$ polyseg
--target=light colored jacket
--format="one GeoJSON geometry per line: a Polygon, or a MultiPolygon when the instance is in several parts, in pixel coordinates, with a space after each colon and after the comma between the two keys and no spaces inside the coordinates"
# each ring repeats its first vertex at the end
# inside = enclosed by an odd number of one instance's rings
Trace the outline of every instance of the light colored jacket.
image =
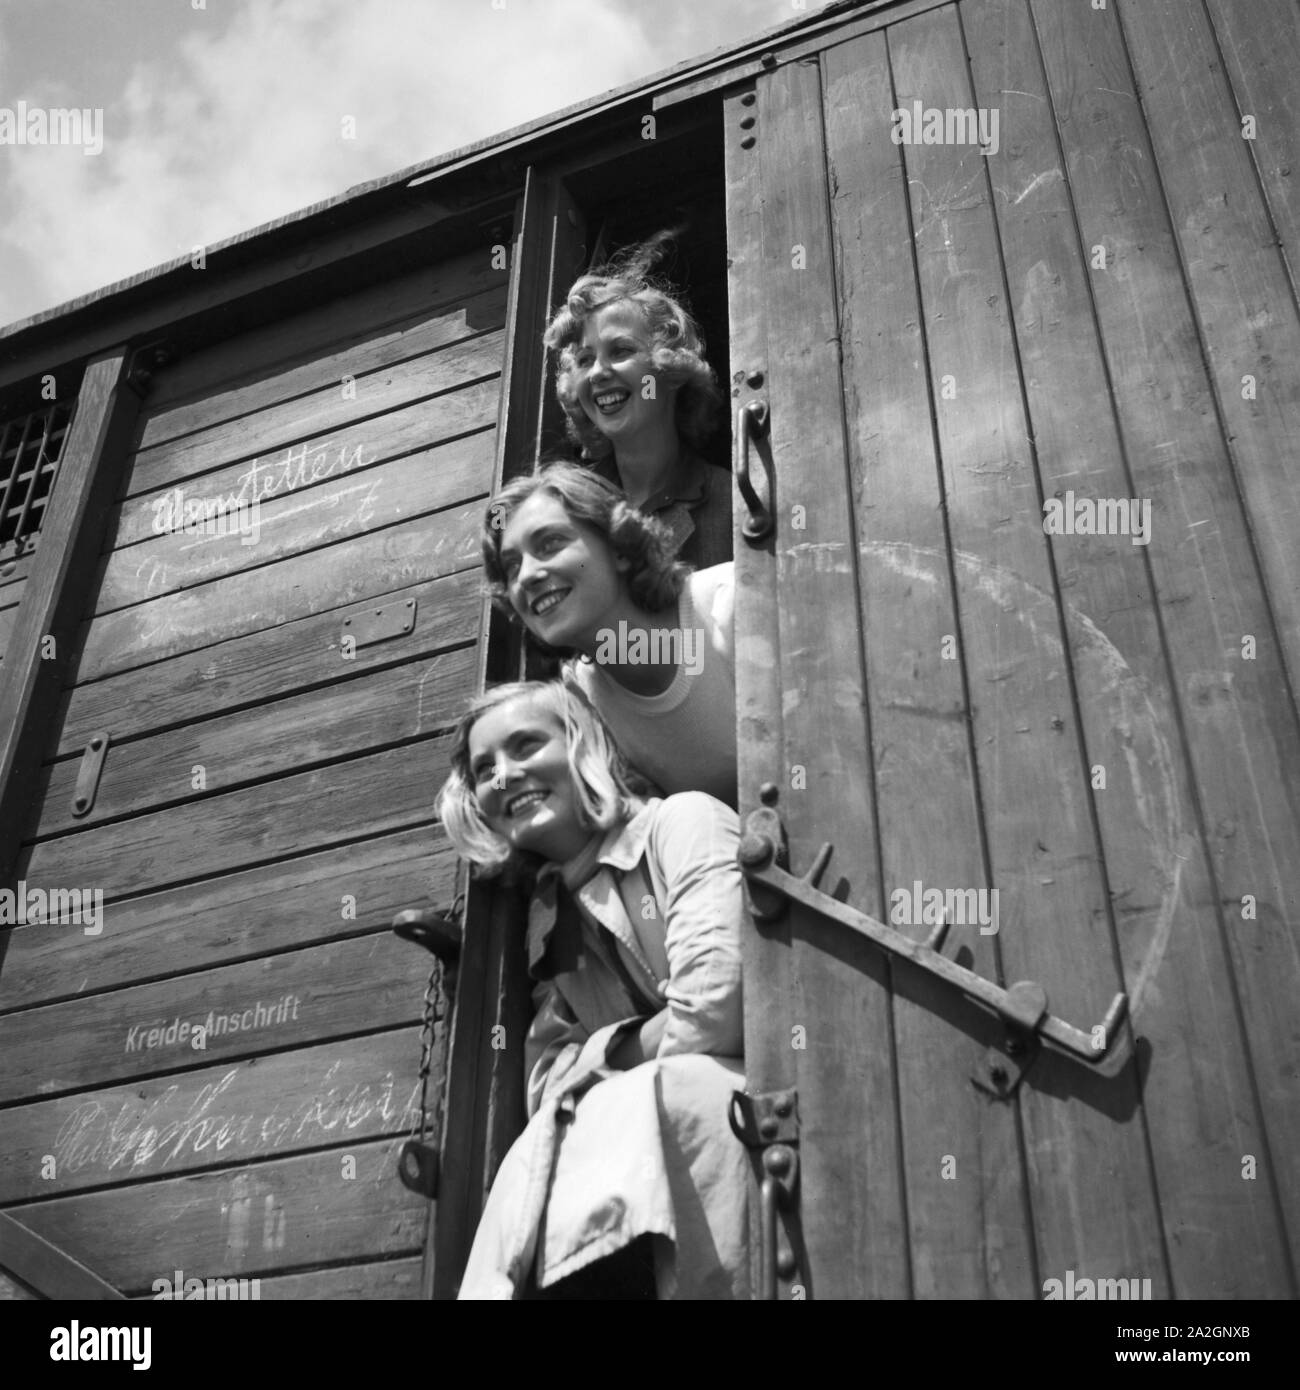
{"type": "MultiPolygon", "coordinates": [[[[647,801],[627,823],[612,830],[563,868],[583,916],[581,952],[575,966],[539,983],[533,997],[539,1008],[525,1044],[530,1122],[503,1162],[486,1205],[461,1288],[461,1298],[517,1297],[535,1260],[538,1285],[544,1288],[645,1233],[663,1235],[656,1274],[661,1298],[743,1298],[748,1296],[747,1215],[749,1159],[726,1121],[731,1093],[743,1087],[740,934],[742,903],[736,814],[711,796],[693,792],[647,801]],[[605,1060],[623,1035],[665,1006],[670,1014],[655,1060],[620,1073],[605,1060]]],[[[531,970],[543,964],[553,919],[540,909],[537,895],[530,918],[528,945],[531,970]]]]}

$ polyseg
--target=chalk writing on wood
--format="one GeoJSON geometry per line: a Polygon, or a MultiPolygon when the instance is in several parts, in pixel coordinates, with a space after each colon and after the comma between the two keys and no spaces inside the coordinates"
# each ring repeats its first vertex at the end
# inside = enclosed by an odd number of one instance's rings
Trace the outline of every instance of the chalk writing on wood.
{"type": "Polygon", "coordinates": [[[208,1155],[212,1159],[242,1159],[291,1147],[302,1147],[352,1133],[363,1125],[406,1131],[418,1116],[419,1082],[415,1084],[404,1103],[395,1095],[399,1084],[390,1070],[372,1082],[339,1085],[334,1082],[342,1062],[333,1063],[314,1087],[275,1100],[268,1110],[251,1109],[248,1099],[232,1105],[228,1093],[246,1068],[234,1067],[189,1095],[185,1083],[170,1085],[151,1101],[125,1100],[116,1109],[96,1099],[77,1105],[66,1118],[54,1140],[53,1151],[60,1174],[157,1171],[195,1155],[208,1155]]]}

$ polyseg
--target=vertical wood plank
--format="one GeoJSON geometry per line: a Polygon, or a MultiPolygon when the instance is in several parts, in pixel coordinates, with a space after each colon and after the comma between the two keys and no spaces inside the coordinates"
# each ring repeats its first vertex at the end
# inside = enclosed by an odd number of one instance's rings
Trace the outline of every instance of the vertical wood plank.
{"type": "MultiPolygon", "coordinates": [[[[827,51],[825,100],[850,450],[873,756],[879,805],[883,882],[876,914],[888,921],[891,890],[921,882],[928,886],[988,888],[960,663],[942,658],[944,637],[958,631],[949,567],[905,180],[900,150],[890,139],[892,96],[885,36],[874,33],[827,51]]],[[[1014,1108],[993,1102],[974,1088],[969,1077],[997,1028],[927,973],[895,964],[895,1015],[904,1171],[916,1296],[924,1298],[1031,1297],[1037,1293],[1024,1166],[1014,1108]]],[[[973,924],[952,929],[946,954],[968,950],[972,969],[992,979],[997,973],[993,941],[973,924]]],[[[923,938],[930,930],[918,922],[908,934],[923,938]]]]}
{"type": "MultiPolygon", "coordinates": [[[[1292,1002],[1300,991],[1293,925],[1300,895],[1300,792],[1293,769],[1300,765],[1300,739],[1278,646],[1262,641],[1255,661],[1242,660],[1241,634],[1269,632],[1270,618],[1245,514],[1222,436],[1154,157],[1117,18],[1034,1],[1033,11],[1083,248],[1105,247],[1106,270],[1090,270],[1090,288],[1134,494],[1151,497],[1156,522],[1148,555],[1181,732],[1209,859],[1208,891],[1185,881],[1181,909],[1169,927],[1175,966],[1207,976],[1224,968],[1207,941],[1201,961],[1181,939],[1185,912],[1199,924],[1212,903],[1220,913],[1232,969],[1223,972],[1248,1042],[1251,1066],[1244,1090],[1262,1112],[1264,1133],[1187,1131],[1186,1187],[1198,1182],[1206,1204],[1239,1203],[1249,1159],[1283,1214],[1274,1220],[1291,1266],[1269,1292],[1295,1291],[1296,1232],[1300,1227],[1300,1173],[1291,1157],[1300,1141],[1294,1086],[1300,1063],[1292,1002]],[[1255,919],[1243,918],[1246,896],[1255,903],[1255,919]]],[[[1147,1010],[1167,1017],[1179,988],[1156,959],[1147,972],[1147,1005],[1139,1005],[1139,1031],[1145,1031],[1147,1010]]],[[[1258,1196],[1249,1214],[1237,1211],[1256,1253],[1255,1279],[1272,1270],[1272,1240],[1256,1228],[1258,1196]]],[[[1168,1060],[1198,1079],[1203,1063],[1196,1053],[1181,1055],[1174,1035],[1168,1060]]],[[[1180,1244],[1206,1241],[1205,1232],[1182,1231],[1176,1218],[1169,1237],[1176,1264],[1180,1244]]],[[[1181,1270],[1180,1287],[1205,1288],[1215,1273],[1181,1270]]],[[[1244,1253],[1227,1266],[1240,1275],[1244,1253]]]]}
{"type": "MultiPolygon", "coordinates": [[[[738,807],[742,819],[759,808],[761,787],[775,779],[782,759],[782,712],[779,613],[773,537],[752,545],[741,530],[747,515],[744,499],[733,486],[733,530],[738,771],[738,807]]],[[[759,93],[752,86],[728,95],[723,103],[731,363],[735,382],[731,395],[733,446],[738,427],[736,412],[751,401],[766,401],[765,381],[770,372],[766,308],[763,287],[762,171],[759,93]],[[744,383],[757,372],[765,374],[756,389],[744,383]]],[[[764,925],[749,917],[742,943],[746,1089],[753,1094],[796,1087],[796,1057],[790,1045],[794,1007],[789,915],[764,925]]],[[[783,481],[775,478],[770,449],[765,438],[752,446],[751,469],[770,500],[783,481]]],[[[757,1200],[751,1202],[751,1275],[754,1288],[759,1288],[762,1233],[757,1200]]]]}
{"type": "MultiPolygon", "coordinates": [[[[1097,1024],[1122,983],[1090,802],[1086,735],[1080,723],[1047,545],[989,186],[985,157],[976,143],[904,144],[923,308],[934,384],[944,488],[993,884],[1000,891],[998,941],[1007,983],[1033,979],[1045,988],[1053,1012],[1082,1027],[1097,1024]]],[[[1020,1092],[1041,1275],[1063,1278],[1068,1268],[1102,1277],[1146,1277],[1162,1292],[1168,1283],[1134,1066],[1112,1080],[1044,1052],[1020,1092]]],[[[945,110],[974,108],[960,19],[952,9],[930,12],[889,31],[897,107],[945,110]]]]}
{"type": "MultiPolygon", "coordinates": [[[[811,61],[782,66],[764,82],[757,140],[762,170],[763,287],[768,328],[772,452],[777,478],[775,555],[780,608],[783,756],[769,777],[780,789],[793,871],[804,873],[824,840],[836,845],[827,890],[842,876],[850,902],[870,912],[878,906],[881,888],[865,710],[863,647],[858,615],[856,539],[851,515],[819,64],[811,61]]],[[[812,1261],[810,1293],[821,1298],[905,1297],[911,1286],[899,1149],[889,969],[878,949],[803,910],[791,910],[795,1048],[801,1119],[803,1231],[812,1261]]]]}
{"type": "Polygon", "coordinates": [[[0,673],[0,883],[9,879],[27,815],[29,789],[47,740],[48,725],[58,706],[59,681],[73,648],[77,622],[103,538],[103,529],[123,449],[138,412],[138,399],[126,383],[128,351],[120,347],[93,360],[86,368],[54,490],[47,504],[40,545],[0,673]],[[41,644],[48,637],[56,643],[57,657],[44,658],[41,644]]]}
{"type": "Polygon", "coordinates": [[[1255,633],[1261,645],[1279,641],[1293,701],[1300,687],[1300,479],[1295,433],[1300,411],[1300,316],[1206,13],[1202,7],[1163,0],[1118,7],[1212,381],[1276,629],[1255,633]]]}
{"type": "MultiPolygon", "coordinates": [[[[1118,909],[1119,942],[1133,1023],[1152,1055],[1143,1094],[1175,1289],[1183,1297],[1260,1297],[1285,1282],[1285,1259],[1268,1187],[1225,1177],[1262,1138],[1203,837],[1187,771],[1159,612],[1143,547],[1127,536],[1053,535],[1050,541],[1064,607],[1070,655],[1089,761],[1107,769],[1106,789],[1094,799],[1110,894],[1118,909]],[[1208,1202],[1204,1183],[1207,1163],[1226,1175],[1208,1202]]],[[[1030,11],[1024,0],[972,0],[963,11],[978,107],[1000,110],[1006,137],[988,163],[1043,496],[1103,499],[1136,496],[1118,437],[1079,239],[1030,11]]],[[[1061,48],[1079,77],[1094,13],[1080,8],[1054,21],[1075,31],[1076,41],[1061,48]]],[[[1161,493],[1151,500],[1151,544],[1168,550],[1177,530],[1161,493]]],[[[1068,90],[1061,124],[1075,116],[1068,90]]]]}
{"type": "Polygon", "coordinates": [[[1232,86],[1238,113],[1255,117],[1255,136],[1247,141],[1288,268],[1293,293],[1300,293],[1300,167],[1300,90],[1295,77],[1300,68],[1300,10],[1292,0],[1257,0],[1248,7],[1225,0],[1207,0],[1209,14],[1232,86]]]}

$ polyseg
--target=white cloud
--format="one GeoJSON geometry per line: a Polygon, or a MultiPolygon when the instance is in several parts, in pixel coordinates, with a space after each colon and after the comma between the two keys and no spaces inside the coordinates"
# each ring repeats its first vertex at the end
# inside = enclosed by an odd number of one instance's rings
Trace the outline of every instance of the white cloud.
{"type": "Polygon", "coordinates": [[[196,12],[191,32],[165,54],[138,63],[104,116],[104,152],[92,157],[72,148],[7,149],[7,208],[0,213],[0,246],[12,272],[0,288],[0,323],[9,322],[401,168],[651,73],[660,68],[796,15],[774,0],[730,0],[709,8],[706,23],[697,4],[619,5],[591,0],[505,0],[504,10],[481,0],[261,0],[241,6],[219,34],[196,12]],[[355,139],[344,138],[344,120],[355,121],[355,139]]]}

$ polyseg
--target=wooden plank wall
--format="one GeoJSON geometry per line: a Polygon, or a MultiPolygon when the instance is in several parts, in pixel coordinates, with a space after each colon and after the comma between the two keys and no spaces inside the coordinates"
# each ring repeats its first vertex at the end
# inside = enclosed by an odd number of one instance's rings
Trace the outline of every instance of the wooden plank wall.
{"type": "MultiPolygon", "coordinates": [[[[445,770],[447,730],[474,685],[480,618],[477,523],[492,478],[507,279],[487,247],[210,349],[161,373],[146,406],[82,629],[81,657],[42,770],[18,875],[30,886],[102,890],[102,932],[72,924],[16,927],[0,974],[1,1207],[136,1297],[161,1276],[262,1276],[264,1297],[416,1297],[427,1204],[398,1183],[395,1151],[416,1120],[420,1012],[429,957],[387,931],[397,908],[455,896],[456,863],[433,821],[433,796],[445,770]],[[179,489],[182,497],[258,500],[258,540],[156,529],[160,501],[179,489]],[[411,632],[346,653],[343,624],[382,604],[415,602],[411,632]],[[95,807],[83,820],[70,811],[82,751],[96,729],[112,736],[95,807]],[[181,1035],[184,1025],[209,1024],[204,1051],[181,1035]]],[[[430,1085],[442,1086],[445,1024],[430,1085]]]]}
{"type": "MultiPolygon", "coordinates": [[[[1300,146],[1293,86],[1300,32],[1292,4],[1113,3],[1104,9],[1052,0],[962,0],[825,50],[818,84],[792,65],[769,78],[765,137],[797,120],[786,109],[820,101],[833,253],[819,240],[816,187],[783,174],[771,217],[792,200],[786,239],[837,296],[867,675],[867,721],[876,773],[868,821],[886,893],[899,885],[998,887],[1001,901],[997,941],[964,938],[982,972],[1043,983],[1054,1012],[1081,1026],[1097,1024],[1117,988],[1133,997],[1135,1058],[1114,1081],[1044,1058],[1012,1108],[982,1097],[967,1081],[976,1049],[936,1025],[934,991],[896,970],[892,1022],[898,1114],[871,1117],[883,1137],[897,1131],[908,1286],[919,1297],[1038,1295],[1049,1277],[1149,1277],[1155,1297],[1293,1297],[1300,1205],[1296,931],[1300,894],[1300,727],[1297,723],[1297,417],[1294,181],[1285,166],[1300,146]],[[1150,544],[1122,535],[1044,535],[1043,502],[1073,490],[1077,497],[1150,499],[1150,544]],[[891,112],[979,107],[1000,114],[999,145],[893,143],[891,112]],[[1257,139],[1243,140],[1241,114],[1257,115],[1257,139]]],[[[785,506],[811,501],[798,488],[811,462],[777,462],[785,506]]],[[[878,1287],[892,1249],[874,1249],[852,1287],[878,1287]]],[[[852,874],[873,894],[869,847],[852,874]]]]}

